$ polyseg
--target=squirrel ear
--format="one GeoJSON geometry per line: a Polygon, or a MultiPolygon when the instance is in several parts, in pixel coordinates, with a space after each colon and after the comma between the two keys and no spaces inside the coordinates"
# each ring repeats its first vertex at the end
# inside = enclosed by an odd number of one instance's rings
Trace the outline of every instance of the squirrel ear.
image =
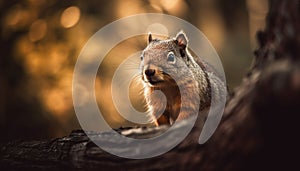
{"type": "Polygon", "coordinates": [[[187,46],[188,40],[184,32],[182,31],[180,31],[176,36],[176,40],[178,45],[181,47],[185,48],[187,46]]]}
{"type": "Polygon", "coordinates": [[[152,40],[152,35],[150,31],[148,34],[148,43],[152,42],[153,38],[152,40]]]}

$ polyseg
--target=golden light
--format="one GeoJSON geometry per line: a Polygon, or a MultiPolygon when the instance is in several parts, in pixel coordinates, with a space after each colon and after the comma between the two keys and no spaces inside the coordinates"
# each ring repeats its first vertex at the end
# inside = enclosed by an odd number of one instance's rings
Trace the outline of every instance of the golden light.
{"type": "Polygon", "coordinates": [[[158,10],[162,11],[162,9],[168,11],[168,13],[175,15],[183,16],[186,12],[188,8],[186,2],[182,0],[159,0],[161,1],[155,0],[150,0],[150,4],[154,9],[158,9],[158,10]]]}
{"type": "MultiPolygon", "coordinates": [[[[73,70],[65,70],[67,71],[61,73],[61,78],[58,79],[57,84],[55,87],[47,87],[47,85],[44,86],[46,87],[42,90],[41,97],[43,102],[45,106],[49,111],[53,112],[54,115],[59,117],[64,116],[68,117],[68,112],[67,112],[72,106],[72,86],[71,88],[72,82],[73,70]]],[[[65,119],[64,117],[59,120],[63,121],[65,119]]]]}
{"type": "Polygon", "coordinates": [[[269,7],[268,0],[247,0],[247,6],[249,13],[249,28],[251,45],[254,50],[256,47],[256,38],[255,40],[256,31],[259,30],[263,29],[265,26],[265,18],[268,12],[269,7]]]}
{"type": "Polygon", "coordinates": [[[70,98],[64,89],[56,88],[58,89],[54,89],[46,90],[42,95],[44,100],[43,100],[46,107],[54,113],[52,114],[58,115],[56,116],[61,116],[66,114],[66,112],[70,106],[71,101],[70,98]]]}
{"type": "Polygon", "coordinates": [[[21,20],[22,16],[22,10],[20,5],[17,5],[15,6],[11,9],[8,11],[6,18],[6,24],[10,26],[14,26],[17,25],[20,20],[21,20]]]}
{"type": "Polygon", "coordinates": [[[171,9],[176,7],[180,1],[181,0],[162,0],[160,1],[162,6],[163,6],[163,8],[167,10],[171,10],[171,9]]]}
{"type": "Polygon", "coordinates": [[[66,48],[63,44],[57,44],[56,47],[49,51],[47,59],[44,60],[47,62],[45,67],[44,70],[45,70],[49,73],[54,74],[56,74],[64,68],[64,65],[67,60],[68,54],[68,52],[66,48]]]}
{"type": "Polygon", "coordinates": [[[154,0],[149,0],[150,4],[150,6],[159,12],[163,12],[163,9],[161,5],[160,1],[154,0]]]}
{"type": "Polygon", "coordinates": [[[29,40],[27,36],[22,36],[24,37],[21,37],[17,43],[17,46],[16,46],[20,55],[18,55],[22,58],[23,58],[31,52],[34,48],[34,47],[33,43],[29,40]]]}
{"type": "Polygon", "coordinates": [[[25,60],[25,65],[28,72],[33,75],[37,75],[40,74],[42,68],[40,67],[43,66],[43,60],[44,59],[40,58],[40,54],[37,52],[32,52],[28,54],[26,59],[25,60]]]}
{"type": "Polygon", "coordinates": [[[150,25],[149,25],[146,32],[150,33],[148,32],[154,33],[158,33],[162,35],[169,35],[169,32],[167,28],[163,25],[159,23],[154,23],[150,25]]]}
{"type": "Polygon", "coordinates": [[[140,0],[129,0],[131,1],[125,0],[119,0],[117,4],[116,11],[118,17],[123,17],[131,15],[138,13],[142,13],[145,12],[145,8],[144,10],[143,5],[140,0]]]}
{"type": "Polygon", "coordinates": [[[20,4],[16,4],[9,9],[8,10],[6,14],[4,14],[4,24],[4,31],[6,26],[7,28],[5,29],[12,29],[10,28],[18,29],[27,28],[33,21],[32,19],[36,18],[35,14],[29,10],[25,8],[20,4]]]}
{"type": "Polygon", "coordinates": [[[223,45],[225,37],[225,27],[222,19],[220,15],[215,11],[211,10],[210,12],[207,12],[207,18],[205,17],[204,16],[205,20],[200,20],[199,23],[199,27],[204,33],[211,42],[216,49],[219,50],[223,45]]]}
{"type": "Polygon", "coordinates": [[[28,0],[28,2],[30,5],[38,7],[48,2],[45,0],[28,0]]]}
{"type": "Polygon", "coordinates": [[[29,32],[29,37],[30,41],[34,42],[39,40],[43,39],[47,31],[47,23],[43,20],[36,20],[35,23],[34,21],[30,27],[29,32]]]}
{"type": "Polygon", "coordinates": [[[150,5],[156,12],[161,13],[163,12],[163,10],[161,6],[154,4],[150,4],[150,5]]]}
{"type": "Polygon", "coordinates": [[[61,25],[66,28],[70,28],[76,25],[78,22],[80,18],[80,10],[79,8],[75,6],[71,6],[64,10],[61,16],[60,21],[61,25]]]}

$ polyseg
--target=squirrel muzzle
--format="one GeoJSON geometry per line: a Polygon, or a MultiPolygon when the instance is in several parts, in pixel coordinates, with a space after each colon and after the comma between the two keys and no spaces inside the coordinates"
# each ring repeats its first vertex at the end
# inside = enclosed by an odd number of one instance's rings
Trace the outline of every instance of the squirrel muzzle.
{"type": "Polygon", "coordinates": [[[144,67],[143,74],[143,80],[148,83],[152,86],[157,85],[157,84],[162,82],[164,81],[163,70],[162,72],[160,68],[159,68],[154,65],[148,65],[144,67]]]}

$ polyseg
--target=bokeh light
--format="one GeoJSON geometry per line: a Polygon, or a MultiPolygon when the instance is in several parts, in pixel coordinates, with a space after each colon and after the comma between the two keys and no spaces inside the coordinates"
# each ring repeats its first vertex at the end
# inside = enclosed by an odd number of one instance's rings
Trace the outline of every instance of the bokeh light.
{"type": "Polygon", "coordinates": [[[75,6],[72,6],[64,10],[61,16],[61,20],[60,21],[62,26],[66,28],[68,28],[72,27],[76,24],[77,24],[80,18],[80,10],[79,8],[75,6]]]}
{"type": "Polygon", "coordinates": [[[43,39],[47,31],[47,23],[43,20],[37,20],[35,21],[34,22],[30,27],[29,33],[29,37],[30,41],[34,42],[43,39]]]}

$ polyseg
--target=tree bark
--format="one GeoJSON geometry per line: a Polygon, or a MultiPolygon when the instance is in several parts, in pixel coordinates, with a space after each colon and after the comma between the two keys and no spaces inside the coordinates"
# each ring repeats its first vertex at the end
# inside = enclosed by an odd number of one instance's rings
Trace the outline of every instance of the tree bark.
{"type": "MultiPolygon", "coordinates": [[[[186,139],[173,149],[165,154],[153,158],[138,160],[125,159],[110,154],[102,150],[91,141],[82,130],[75,130],[68,136],[47,141],[13,142],[3,145],[0,151],[0,168],[12,170],[67,170],[197,170],[288,170],[297,166],[297,159],[292,157],[299,153],[297,138],[298,120],[300,101],[300,21],[300,6],[299,0],[273,0],[271,4],[265,30],[257,33],[259,47],[255,54],[255,58],[249,72],[245,77],[242,83],[231,95],[226,106],[221,123],[210,140],[203,145],[198,145],[197,140],[201,130],[201,124],[197,124],[186,139]]],[[[129,137],[144,138],[166,131],[166,126],[156,128],[136,128],[126,129],[129,137]]],[[[103,133],[90,133],[104,141],[109,139],[110,131],[103,133]]],[[[123,148],[118,146],[118,142],[111,142],[115,145],[111,148],[123,148]]],[[[165,139],[165,143],[169,143],[172,133],[165,139]]],[[[186,121],[179,126],[186,127],[186,121]]],[[[119,129],[120,134],[125,130],[119,129]]]]}

